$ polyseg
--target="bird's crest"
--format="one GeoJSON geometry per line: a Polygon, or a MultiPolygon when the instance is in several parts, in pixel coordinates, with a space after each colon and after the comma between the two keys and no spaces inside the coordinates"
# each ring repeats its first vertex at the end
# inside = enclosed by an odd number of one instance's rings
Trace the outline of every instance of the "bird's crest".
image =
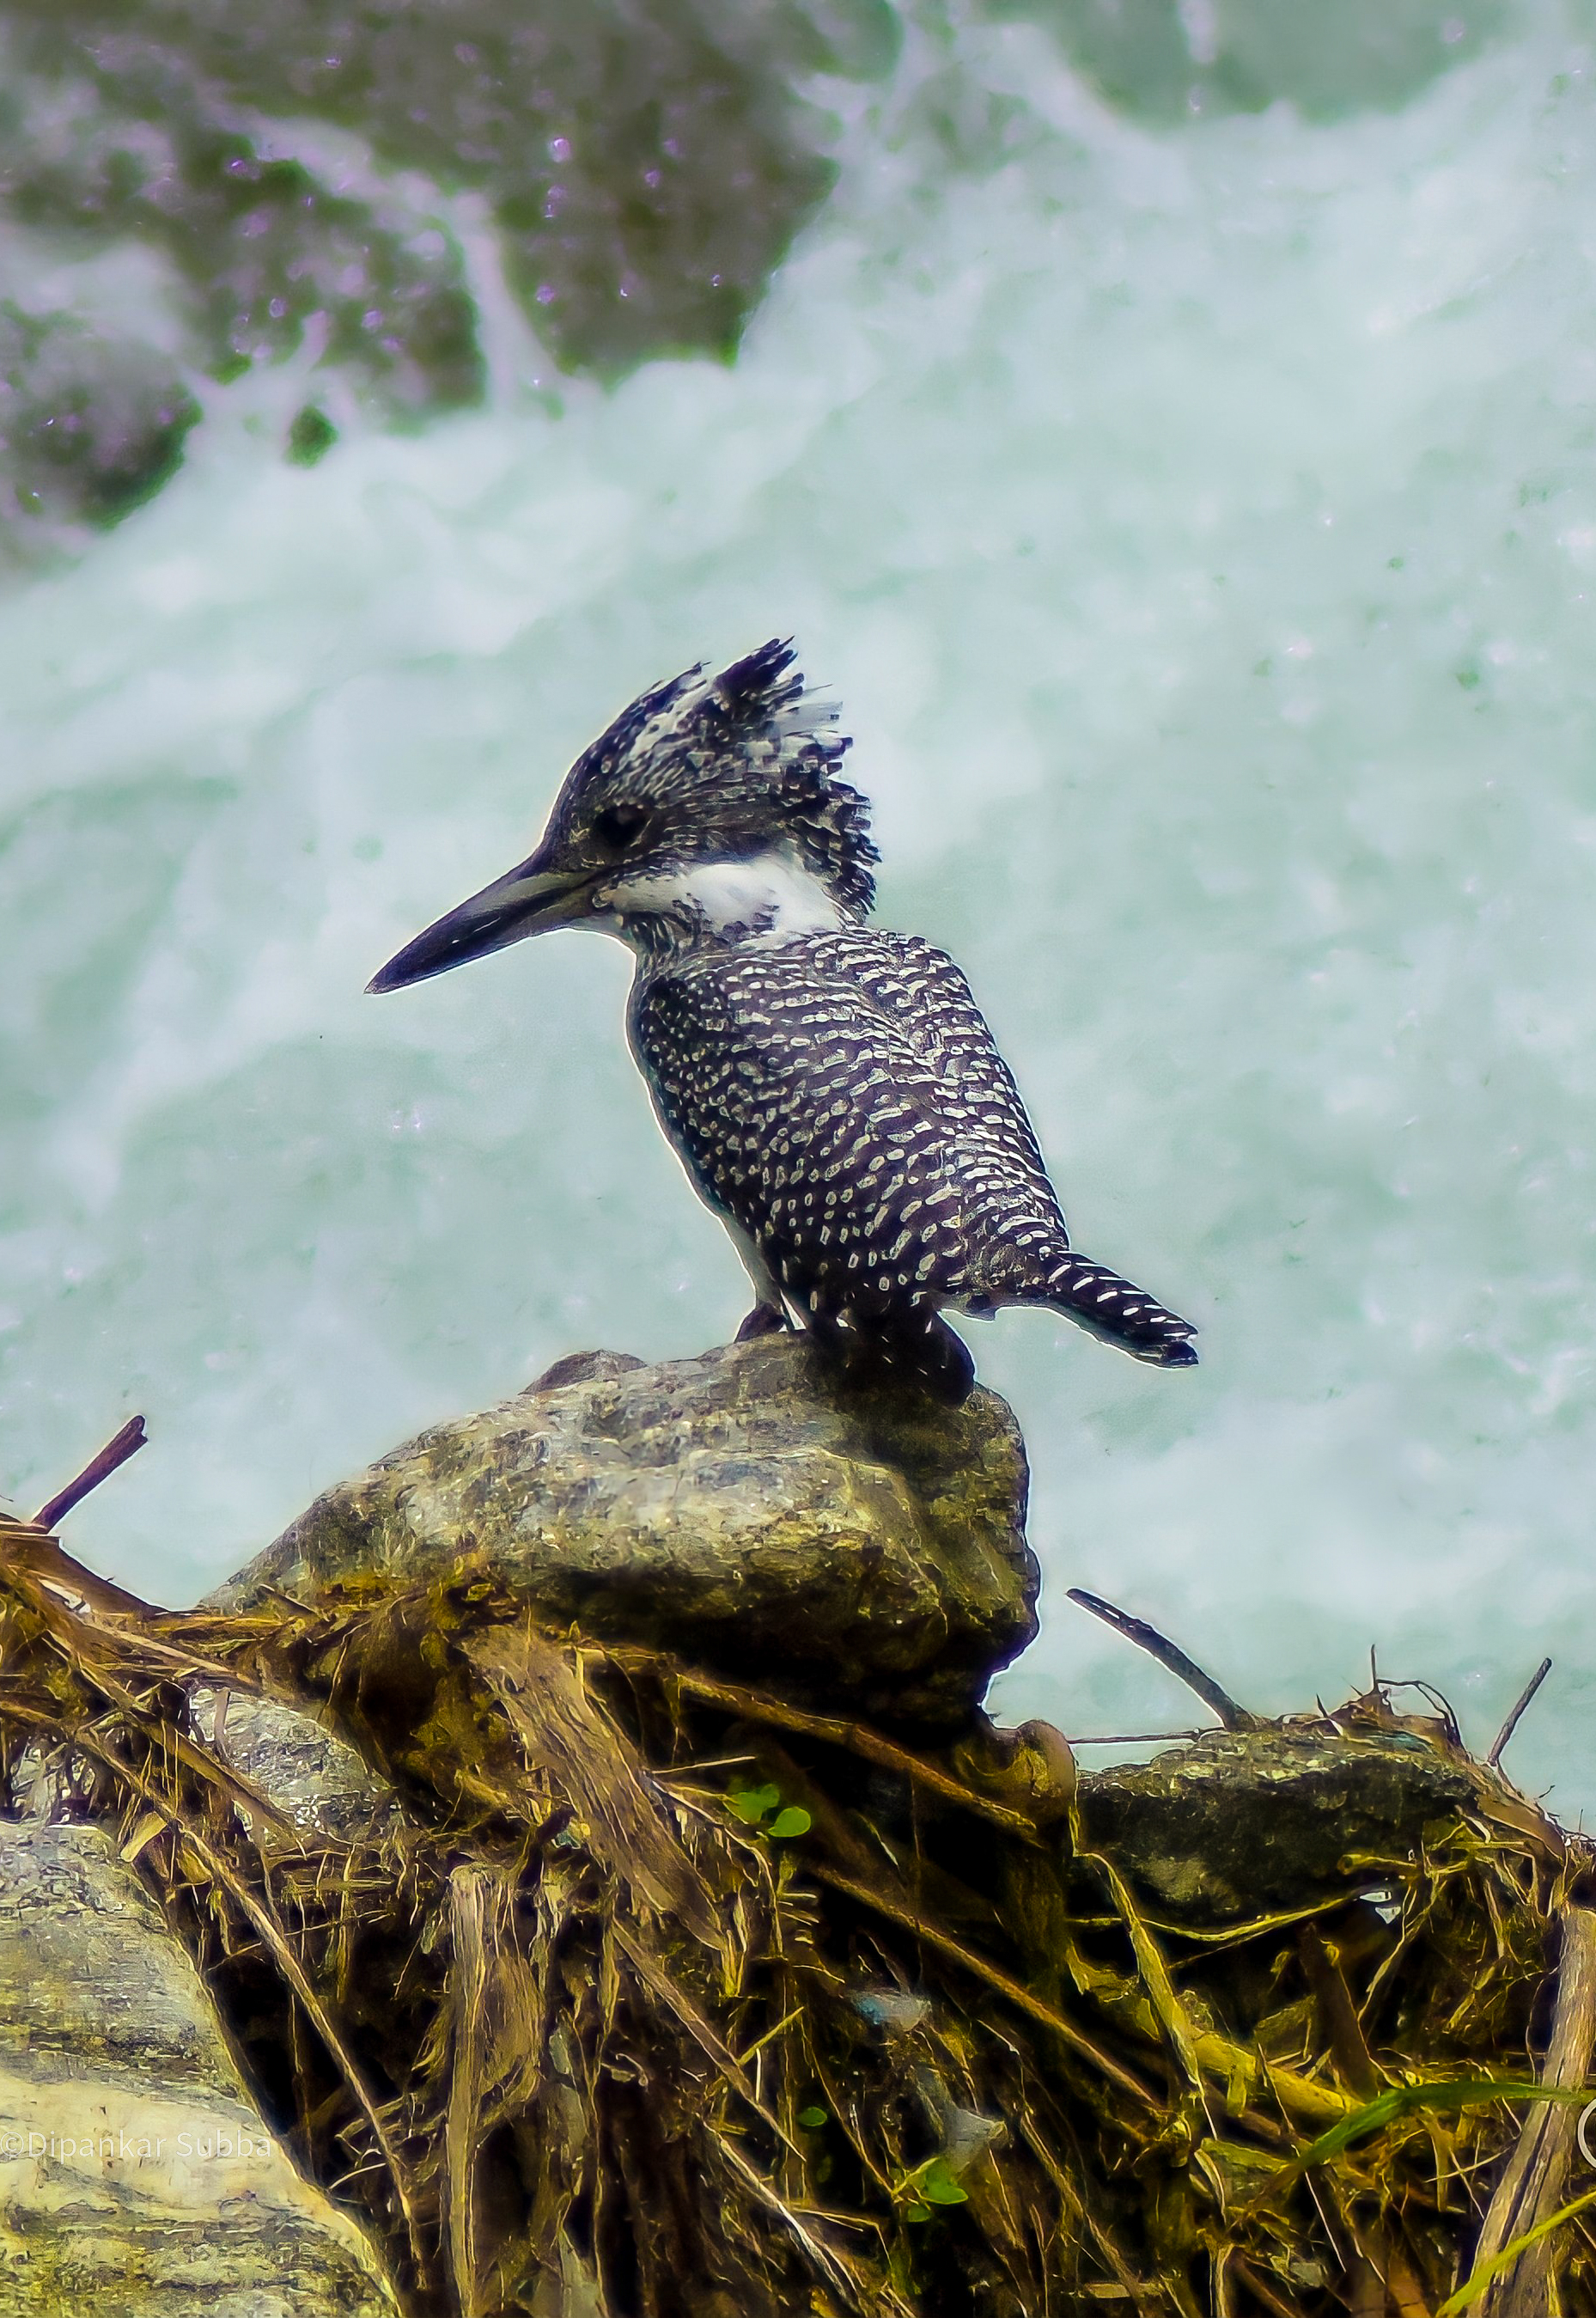
{"type": "Polygon", "coordinates": [[[870,865],[880,858],[869,837],[867,800],[836,775],[851,741],[835,731],[836,707],[805,687],[791,641],[774,640],[712,677],[701,664],[641,695],[578,759],[561,791],[551,827],[569,831],[605,804],[621,800],[657,807],[666,828],[746,848],[779,834],[848,911],[865,915],[874,901],[870,865]]]}

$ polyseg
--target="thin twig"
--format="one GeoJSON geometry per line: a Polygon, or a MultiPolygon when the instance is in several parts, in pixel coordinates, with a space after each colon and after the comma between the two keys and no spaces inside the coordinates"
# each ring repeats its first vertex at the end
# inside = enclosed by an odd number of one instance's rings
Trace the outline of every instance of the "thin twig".
{"type": "MultiPolygon", "coordinates": [[[[1476,2270],[1556,2209],[1575,2144],[1577,2120],[1572,2106],[1547,2101],[1528,2116],[1494,2191],[1474,2255],[1476,2270]]],[[[1562,1943],[1554,2017],[1541,2076],[1547,2086],[1573,2089],[1587,2082],[1596,2040],[1596,1910],[1568,1905],[1561,1913],[1562,1943]]],[[[1553,2249],[1545,2242],[1524,2250],[1511,2268],[1491,2279],[1479,2301],[1479,2318],[1532,2318],[1549,2308],[1553,2249]]]]}
{"type": "Polygon", "coordinates": [[[47,1502],[35,1517],[36,1525],[44,1530],[49,1531],[106,1478],[147,1443],[146,1421],[141,1414],[130,1418],[70,1483],[47,1502]]]}
{"type": "Polygon", "coordinates": [[[147,1621],[163,1614],[158,1608],[94,1574],[60,1547],[54,1536],[37,1525],[0,1514],[0,1574],[21,1591],[31,1583],[49,1595],[54,1614],[65,1608],[85,1631],[91,1622],[86,1613],[90,1608],[120,1620],[147,1621]]]}
{"type": "Polygon", "coordinates": [[[1260,1719],[1241,1706],[1175,1644],[1149,1623],[1081,1588],[1071,1588],[1067,1596],[1149,1654],[1202,1699],[1226,1730],[1241,1730],[1260,1728],[1260,1719]]]}
{"type": "Polygon", "coordinates": [[[1486,1760],[1489,1766],[1496,1767],[1519,1723],[1551,1670],[1553,1660],[1548,1655],[1541,1662],[1511,1710],[1488,1754],[1486,1760]]]}
{"type": "Polygon", "coordinates": [[[617,1945],[651,1994],[668,2008],[723,2075],[728,2084],[794,2156],[802,2152],[772,2111],[761,2100],[740,2060],[728,2046],[719,2031],[677,1981],[665,1970],[636,1931],[615,1915],[610,1927],[617,1945]]]}
{"type": "Polygon", "coordinates": [[[425,2277],[428,2267],[409,2172],[388,2131],[374,2093],[298,1956],[261,1900],[175,1807],[112,1747],[82,1729],[72,1731],[72,1744],[96,1756],[114,1774],[127,1781],[153,1810],[160,1814],[181,1842],[186,1844],[205,1870],[228,1893],[265,1945],[319,2036],[363,2114],[386,2165],[418,2272],[425,2277]]]}
{"type": "Polygon", "coordinates": [[[980,1793],[858,1721],[809,1713],[769,1695],[676,1667],[669,1660],[645,1649],[621,1648],[596,1653],[623,1671],[654,1674],[684,1694],[737,1713],[747,1720],[797,1732],[856,1753],[944,1800],[985,1818],[1030,1844],[1038,1841],[1037,1828],[1031,1819],[980,1793]]]}
{"type": "Polygon", "coordinates": [[[452,1870],[449,1884],[451,1945],[448,1981],[452,2023],[449,2086],[444,2124],[447,2246],[452,2280],[464,2318],[475,2318],[483,2305],[479,2264],[475,2171],[485,2075],[486,2017],[489,1976],[489,1942],[485,1922],[491,1901],[491,1878],[482,1866],[466,1864],[452,1870]]]}
{"type": "Polygon", "coordinates": [[[1147,1744],[1194,1740],[1204,1734],[1195,1728],[1170,1731],[1111,1734],[1097,1736],[1068,1735],[1068,1744],[1073,1748],[1087,1746],[1147,1744]]]}
{"type": "Polygon", "coordinates": [[[1076,2053],[1149,2109],[1157,2111],[1161,2105],[1152,2090],[1061,2014],[1009,1975],[949,1936],[910,1906],[898,1901],[865,1882],[843,1873],[819,1860],[805,1863],[813,1877],[910,1931],[928,1945],[984,1982],[1032,2018],[1058,2035],[1076,2053]]]}
{"type": "Polygon", "coordinates": [[[1381,1717],[1394,1717],[1396,1728],[1413,1719],[1398,1716],[1392,1694],[1399,1688],[1413,1688],[1430,1703],[1448,1743],[1466,1753],[1456,1712],[1445,1695],[1432,1684],[1421,1678],[1404,1678],[1382,1676],[1376,1690],[1349,1703],[1340,1716],[1329,1718],[1339,1725],[1342,1720],[1354,1723],[1367,1718],[1364,1711],[1369,1709],[1377,1723],[1381,1717]]]}
{"type": "Polygon", "coordinates": [[[1015,2120],[1019,2135],[1030,2149],[1058,2195],[1063,2217],[1078,2233],[1089,2236],[1121,2288],[1124,2298],[1132,2303],[1140,2318],[1163,2318],[1169,2306],[1160,2287],[1148,2290],[1134,2274],[1104,2220],[1084,2203],[1023,2103],[1015,2120]]]}
{"type": "Polygon", "coordinates": [[[1360,2019],[1341,1971],[1316,1923],[1306,1919],[1298,1927],[1296,1945],[1299,1961],[1318,2013],[1321,2029],[1337,2073],[1358,2100],[1366,2103],[1375,2100],[1385,2084],[1367,2045],[1360,2019]]]}
{"type": "Polygon", "coordinates": [[[1263,2308],[1272,2314],[1272,2318],[1303,2318],[1298,2306],[1287,2301],[1245,2257],[1233,2251],[1230,2264],[1232,2273],[1263,2308]]]}
{"type": "MultiPolygon", "coordinates": [[[[771,2209],[795,2239],[811,2264],[856,2313],[865,2308],[858,2284],[838,2256],[806,2228],[799,2216],[749,2161],[733,2138],[717,2134],[714,2143],[722,2158],[758,2200],[771,2209]]],[[[909,2310],[893,2290],[888,2287],[886,2307],[910,2318],[909,2310]]]]}

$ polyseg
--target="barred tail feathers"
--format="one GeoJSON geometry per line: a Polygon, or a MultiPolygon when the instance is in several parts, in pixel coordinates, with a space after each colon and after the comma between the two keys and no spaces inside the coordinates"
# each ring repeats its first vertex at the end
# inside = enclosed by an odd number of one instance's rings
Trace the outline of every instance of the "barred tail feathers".
{"type": "Polygon", "coordinates": [[[1107,1268],[1072,1253],[1061,1253],[1049,1263],[1045,1291],[1035,1298],[1134,1358],[1159,1366],[1196,1365],[1198,1357],[1192,1340],[1196,1333],[1193,1325],[1157,1303],[1143,1290],[1107,1268]]]}

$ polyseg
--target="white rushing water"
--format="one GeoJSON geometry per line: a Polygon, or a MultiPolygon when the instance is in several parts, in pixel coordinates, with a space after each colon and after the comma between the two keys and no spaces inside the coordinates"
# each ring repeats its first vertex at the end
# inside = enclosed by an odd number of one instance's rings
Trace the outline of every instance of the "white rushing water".
{"type": "Polygon", "coordinates": [[[1080,1243],[1201,1323],[1204,1366],[1173,1376],[1136,1368],[1044,1315],[972,1329],[983,1378],[1012,1397],[1031,1444],[1046,1632],[998,1699],[1081,1733],[1186,1723],[1191,1702],[1062,1598],[1081,1583],[1152,1618],[1260,1709],[1343,1696],[1368,1668],[1439,1682],[1482,1746],[1544,1649],[1558,1665],[1509,1761],[1570,1812],[1596,1801],[1596,1620],[1590,1534],[1596,813],[1590,702],[1596,555],[1596,133],[1588,54],[1550,4],[1400,112],[1306,126],[1287,109],[1153,133],[1108,115],[1027,27],[910,39],[898,82],[840,130],[843,185],[783,269],[735,366],[658,362],[615,391],[548,382],[506,321],[494,407],[405,438],[354,431],[313,472],[290,469],[237,390],[219,397],[176,484],[73,568],[0,601],[0,1015],[5,1033],[0,1291],[4,1488],[32,1505],[137,1407],[156,1444],[72,1520],[75,1547],[157,1598],[193,1599],[337,1478],[429,1420],[510,1392],[560,1352],[600,1343],[664,1357],[723,1340],[745,1307],[741,1270],[658,1137],[620,1032],[626,962],[609,945],[568,934],[381,1002],[362,985],[399,941],[523,853],[569,759],[646,680],[787,632],[840,699],[884,853],[882,916],[939,937],[964,960],[1029,1099],[1080,1243]]]}

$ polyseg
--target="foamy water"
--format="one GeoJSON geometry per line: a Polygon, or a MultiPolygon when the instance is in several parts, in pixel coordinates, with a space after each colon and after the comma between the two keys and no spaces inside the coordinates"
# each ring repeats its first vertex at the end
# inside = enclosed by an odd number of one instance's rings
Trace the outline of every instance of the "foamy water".
{"type": "Polygon", "coordinates": [[[1570,1811],[1596,1798],[1596,1620],[1590,1536],[1596,785],[1592,773],[1596,155],[1589,59],[1552,8],[1400,112],[1306,128],[1287,110],[1153,134],[1109,117],[1027,27],[910,39],[898,82],[839,128],[843,187],[785,265],[736,364],[656,363],[614,393],[558,383],[502,316],[494,407],[407,438],[353,433],[311,472],[282,464],[274,420],[300,390],[282,379],[219,398],[176,484],[72,570],[0,602],[0,1015],[6,1034],[0,1297],[4,1487],[31,1505],[138,1407],[156,1444],[72,1519],[71,1541],[98,1566],[163,1599],[189,1599],[260,1546],[319,1488],[430,1419],[507,1393],[563,1352],[598,1343],[664,1357],[723,1339],[745,1308],[740,1267],[659,1140],[620,1034],[626,963],[608,944],[564,935],[379,1002],[362,985],[400,939],[523,853],[569,759],[643,682],[785,632],[839,696],[885,856],[881,914],[943,939],[964,960],[1030,1101],[1079,1242],[1203,1325],[1201,1370],[1165,1376],[1114,1357],[1049,1316],[1011,1315],[972,1332],[983,1378],[1011,1397],[1031,1442],[1046,1632],[997,1698],[1077,1732],[1184,1724],[1190,1703],[1062,1599],[1081,1583],[1154,1619],[1260,1709],[1326,1701],[1381,1669],[1440,1683],[1482,1746],[1544,1649],[1558,1665],[1509,1763],[1570,1811]]]}

